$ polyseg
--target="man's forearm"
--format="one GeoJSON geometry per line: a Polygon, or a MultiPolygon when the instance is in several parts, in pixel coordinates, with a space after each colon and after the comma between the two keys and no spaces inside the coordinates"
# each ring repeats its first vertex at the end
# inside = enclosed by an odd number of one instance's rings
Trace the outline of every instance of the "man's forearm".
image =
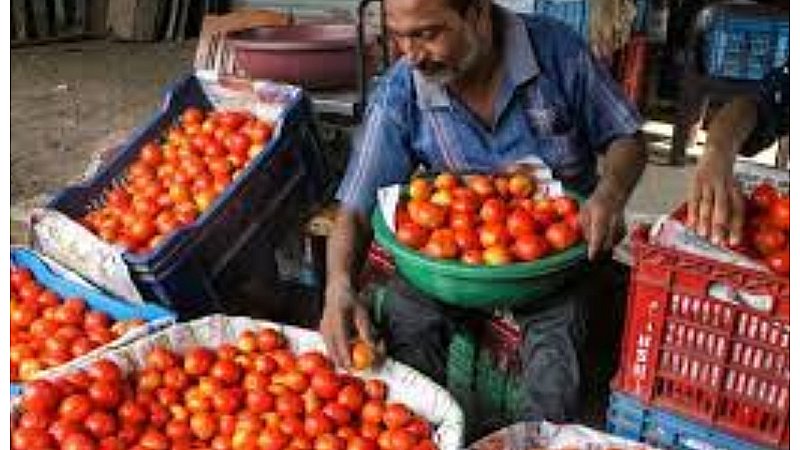
{"type": "Polygon", "coordinates": [[[724,105],[714,117],[709,127],[707,135],[707,150],[722,152],[727,156],[734,157],[738,154],[756,127],[758,119],[758,105],[754,98],[748,96],[738,97],[724,105]]]}
{"type": "Polygon", "coordinates": [[[371,236],[365,218],[356,213],[349,212],[341,207],[337,214],[334,226],[327,244],[327,275],[328,283],[335,282],[344,282],[354,284],[355,278],[362,268],[371,236]]]}
{"type": "Polygon", "coordinates": [[[620,138],[612,142],[606,153],[603,161],[601,177],[596,191],[611,196],[623,204],[626,202],[639,179],[646,165],[647,157],[644,143],[642,137],[638,134],[631,137],[620,138]]]}

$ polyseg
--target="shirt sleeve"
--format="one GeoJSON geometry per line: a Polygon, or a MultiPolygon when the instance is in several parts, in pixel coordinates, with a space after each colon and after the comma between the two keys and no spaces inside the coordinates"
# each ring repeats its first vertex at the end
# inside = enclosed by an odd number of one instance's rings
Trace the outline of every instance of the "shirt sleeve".
{"type": "Polygon", "coordinates": [[[574,40],[566,44],[568,56],[564,58],[564,72],[569,83],[567,96],[572,98],[573,112],[578,118],[580,130],[593,150],[601,154],[606,150],[610,142],[617,138],[635,134],[641,128],[642,119],[636,108],[624,94],[605,66],[593,57],[587,45],[581,41],[574,40]]]}
{"type": "Polygon", "coordinates": [[[771,71],[759,84],[759,88],[757,96],[757,125],[742,148],[741,153],[746,156],[754,155],[771,144],[780,137],[789,134],[789,71],[788,60],[784,65],[771,71]]]}
{"type": "Polygon", "coordinates": [[[396,108],[391,105],[386,94],[379,92],[374,95],[375,100],[368,109],[365,121],[354,136],[352,150],[346,172],[336,194],[337,199],[343,207],[351,211],[369,216],[375,205],[377,191],[382,187],[406,181],[413,169],[411,157],[409,155],[409,139],[406,125],[400,118],[396,108]]]}

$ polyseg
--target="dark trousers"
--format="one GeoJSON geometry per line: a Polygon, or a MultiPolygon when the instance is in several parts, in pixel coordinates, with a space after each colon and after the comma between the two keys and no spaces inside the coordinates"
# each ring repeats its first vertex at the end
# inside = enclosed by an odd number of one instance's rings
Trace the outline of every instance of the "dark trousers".
{"type": "MultiPolygon", "coordinates": [[[[519,353],[521,365],[521,380],[525,394],[520,420],[542,420],[563,421],[575,419],[581,410],[581,380],[584,344],[587,337],[588,312],[596,309],[598,325],[616,327],[610,317],[613,310],[611,302],[620,302],[607,297],[620,283],[614,283],[612,261],[604,261],[587,268],[549,298],[538,300],[532,305],[511,311],[524,336],[519,353]]],[[[489,317],[488,313],[459,309],[432,300],[399,277],[395,277],[388,282],[389,299],[383,304],[383,326],[389,355],[421,371],[441,385],[447,385],[446,368],[450,339],[460,326],[472,319],[489,317]]],[[[613,341],[619,334],[611,331],[613,341]]]]}

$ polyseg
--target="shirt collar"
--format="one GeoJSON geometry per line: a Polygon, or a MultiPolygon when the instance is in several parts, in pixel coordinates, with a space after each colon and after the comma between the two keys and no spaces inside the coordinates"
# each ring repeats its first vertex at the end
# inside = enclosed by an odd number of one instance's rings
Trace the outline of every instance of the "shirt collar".
{"type": "MultiPolygon", "coordinates": [[[[500,6],[494,5],[500,11],[501,23],[503,30],[503,64],[506,76],[511,83],[512,87],[515,88],[533,79],[540,71],[524,19],[518,15],[500,6]]],[[[412,67],[412,75],[418,103],[422,108],[450,107],[449,95],[443,85],[428,80],[412,67]]]]}

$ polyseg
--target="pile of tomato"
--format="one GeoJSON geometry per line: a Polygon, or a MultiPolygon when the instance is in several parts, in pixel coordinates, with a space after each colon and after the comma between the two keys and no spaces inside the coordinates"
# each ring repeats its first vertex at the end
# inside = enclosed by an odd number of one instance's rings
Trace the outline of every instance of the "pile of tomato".
{"type": "Polygon", "coordinates": [[[116,322],[106,313],[88,308],[85,301],[80,298],[62,298],[39,283],[28,269],[12,266],[10,273],[11,296],[10,307],[10,362],[12,382],[32,380],[42,370],[61,365],[94,349],[118,338],[132,327],[141,326],[144,321],[138,320],[116,322]]]}
{"type": "Polygon", "coordinates": [[[402,243],[432,258],[454,260],[473,265],[502,265],[518,262],[534,261],[577,245],[582,238],[578,203],[571,197],[535,197],[537,185],[529,176],[523,174],[507,175],[466,175],[460,177],[450,173],[441,173],[433,179],[418,177],[411,180],[408,189],[408,198],[399,203],[396,213],[396,237],[402,243]]]}
{"type": "Polygon", "coordinates": [[[178,228],[191,224],[211,204],[242,170],[263,148],[272,135],[273,126],[247,112],[231,110],[218,110],[207,112],[190,106],[181,115],[178,121],[165,132],[160,141],[147,143],[127,170],[123,183],[106,191],[101,201],[102,206],[89,211],[82,219],[82,223],[107,242],[119,245],[130,252],[148,252],[155,248],[164,237],[178,228]]]}
{"type": "Polygon", "coordinates": [[[738,249],[750,256],[762,261],[774,272],[782,276],[788,276],[790,267],[789,248],[790,212],[790,196],[778,192],[775,187],[767,183],[762,183],[755,187],[748,197],[746,203],[746,217],[743,246],[738,249]]]}
{"type": "Polygon", "coordinates": [[[86,369],[52,381],[36,380],[27,387],[12,427],[12,450],[50,449],[79,450],[164,450],[168,449],[261,450],[297,449],[314,450],[435,450],[430,424],[401,403],[387,401],[387,384],[377,379],[366,380],[346,373],[336,372],[329,359],[320,352],[311,351],[296,355],[288,348],[285,337],[273,328],[243,331],[235,342],[214,348],[194,347],[179,355],[163,347],[154,347],[145,357],[145,364],[139,371],[126,375],[111,360],[99,360],[86,369]]]}

